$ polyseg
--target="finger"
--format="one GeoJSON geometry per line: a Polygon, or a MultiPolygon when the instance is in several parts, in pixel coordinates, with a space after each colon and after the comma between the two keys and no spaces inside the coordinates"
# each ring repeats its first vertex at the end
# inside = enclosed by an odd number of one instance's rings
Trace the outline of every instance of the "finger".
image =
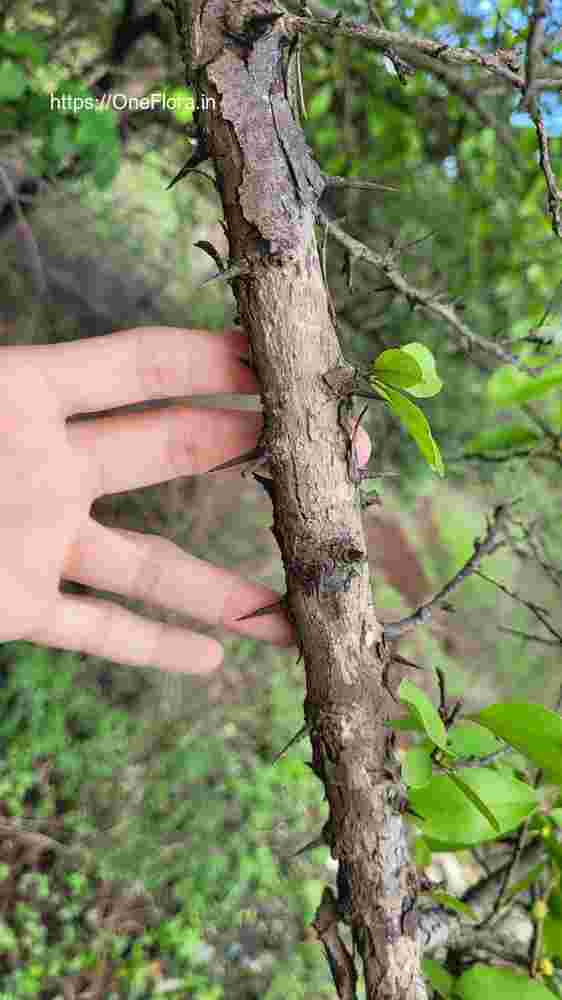
{"type": "Polygon", "coordinates": [[[169,671],[202,674],[212,672],[222,663],[223,647],[214,639],[200,635],[187,629],[145,619],[107,600],[60,594],[53,607],[53,612],[48,624],[41,626],[25,637],[29,641],[52,647],[82,652],[129,666],[154,667],[169,671]]]}
{"type": "Polygon", "coordinates": [[[295,643],[295,633],[285,613],[278,612],[243,622],[235,621],[241,616],[273,602],[280,596],[268,587],[244,580],[230,570],[209,564],[184,551],[172,541],[160,536],[107,527],[90,518],[66,556],[62,572],[64,577],[93,587],[143,601],[186,614],[208,624],[221,626],[232,632],[257,637],[285,647],[295,643]]]}
{"type": "Polygon", "coordinates": [[[201,473],[220,463],[255,447],[263,422],[262,414],[243,411],[170,406],[159,410],[100,417],[67,425],[67,433],[72,444],[86,454],[93,467],[94,497],[161,483],[177,477],[201,473]]]}
{"type": "Polygon", "coordinates": [[[222,333],[167,327],[142,327],[72,342],[34,346],[34,354],[40,359],[42,371],[58,398],[63,415],[101,411],[151,399],[220,392],[256,393],[260,390],[255,376],[238,358],[248,353],[248,337],[236,328],[222,333]]]}

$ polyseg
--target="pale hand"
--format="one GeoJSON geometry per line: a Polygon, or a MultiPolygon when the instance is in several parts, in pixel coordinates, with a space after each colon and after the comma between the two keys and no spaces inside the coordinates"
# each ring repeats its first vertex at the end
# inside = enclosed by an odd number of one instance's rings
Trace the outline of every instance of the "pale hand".
{"type": "MultiPolygon", "coordinates": [[[[61,593],[62,578],[180,612],[210,624],[286,646],[296,643],[293,629],[283,611],[237,623],[239,617],[276,600],[275,591],[192,556],[164,537],[104,526],[90,515],[95,498],[200,473],[256,445],[262,425],[261,414],[223,409],[198,409],[179,404],[143,412],[97,416],[84,421],[66,422],[71,415],[93,413],[152,399],[218,393],[258,393],[256,377],[238,358],[248,353],[248,338],[237,329],[218,334],[205,331],[147,327],[68,343],[0,348],[0,592],[1,596],[0,642],[18,639],[107,658],[118,663],[197,673],[210,672],[222,662],[223,650],[219,641],[184,628],[143,618],[106,599],[61,593]]],[[[367,436],[360,430],[356,437],[360,464],[367,462],[370,448],[367,436]]]]}

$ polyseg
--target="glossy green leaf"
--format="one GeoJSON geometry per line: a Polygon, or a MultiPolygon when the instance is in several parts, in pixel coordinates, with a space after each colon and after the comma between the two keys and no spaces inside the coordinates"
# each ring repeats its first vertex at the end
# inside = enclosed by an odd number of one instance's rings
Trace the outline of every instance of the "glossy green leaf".
{"type": "Polygon", "coordinates": [[[486,728],[464,720],[448,730],[448,745],[447,750],[461,757],[487,756],[500,748],[502,744],[493,733],[486,728]]]}
{"type": "Polygon", "coordinates": [[[18,64],[10,60],[3,60],[0,64],[0,101],[4,101],[8,102],[16,100],[23,94],[27,86],[27,78],[25,73],[18,64]]]}
{"type": "Polygon", "coordinates": [[[479,918],[475,912],[470,906],[448,893],[437,890],[433,890],[429,894],[440,906],[451,909],[458,913],[466,916],[473,921],[477,922],[479,918]]]}
{"type": "Polygon", "coordinates": [[[432,764],[431,757],[432,747],[421,745],[413,747],[406,752],[402,764],[402,779],[408,787],[422,787],[430,781],[432,776],[432,764]]]}
{"type": "Polygon", "coordinates": [[[517,973],[509,969],[492,967],[481,964],[476,964],[463,974],[455,983],[455,995],[464,1000],[482,1000],[491,996],[496,1000],[552,1000],[552,994],[539,981],[530,979],[527,975],[517,973]]]}
{"type": "Polygon", "coordinates": [[[562,718],[556,713],[539,704],[515,702],[511,703],[499,703],[488,707],[473,717],[478,722],[488,728],[496,735],[522,753],[537,766],[544,769],[549,777],[557,782],[562,782],[562,718]]]}
{"type": "Polygon", "coordinates": [[[401,349],[392,348],[384,351],[377,357],[372,366],[372,376],[385,384],[392,386],[410,389],[423,379],[423,370],[417,360],[401,349]]]}
{"type": "Polygon", "coordinates": [[[376,390],[388,403],[393,412],[404,425],[416,442],[420,451],[430,466],[440,475],[444,476],[444,467],[439,449],[433,437],[428,423],[422,411],[410,400],[398,391],[388,386],[381,386],[374,377],[370,382],[376,390]]]}
{"type": "Polygon", "coordinates": [[[413,714],[417,715],[427,735],[432,743],[444,750],[447,746],[447,733],[443,722],[437,711],[428,697],[421,689],[408,680],[403,680],[398,690],[398,696],[401,701],[409,706],[413,714]]]}
{"type": "Polygon", "coordinates": [[[501,832],[501,827],[493,811],[487,806],[478,793],[474,790],[470,784],[463,780],[458,773],[451,772],[449,776],[453,782],[482,814],[494,829],[499,833],[501,832]]]}
{"type": "Polygon", "coordinates": [[[402,347],[402,351],[411,355],[417,362],[422,372],[422,377],[418,384],[409,387],[408,392],[417,397],[422,398],[430,397],[435,395],[441,390],[443,383],[437,373],[435,359],[431,351],[424,345],[418,342],[412,342],[402,347]]]}
{"type": "MultiPolygon", "coordinates": [[[[429,784],[419,789],[410,789],[409,802],[413,810],[424,819],[418,823],[432,850],[454,850],[495,839],[497,831],[450,775],[433,775],[429,784]]],[[[499,773],[490,768],[473,768],[463,772],[463,784],[470,787],[473,792],[492,811],[502,833],[515,829],[537,805],[538,793],[526,783],[499,773]]]]}
{"type": "Polygon", "coordinates": [[[484,431],[473,438],[464,449],[466,454],[482,452],[490,452],[503,451],[518,447],[535,444],[542,436],[533,428],[527,425],[514,423],[493,429],[484,431]]]}
{"type": "Polygon", "coordinates": [[[455,979],[441,964],[430,958],[423,958],[421,965],[422,972],[430,984],[438,993],[441,997],[446,998],[452,996],[455,979]]]}

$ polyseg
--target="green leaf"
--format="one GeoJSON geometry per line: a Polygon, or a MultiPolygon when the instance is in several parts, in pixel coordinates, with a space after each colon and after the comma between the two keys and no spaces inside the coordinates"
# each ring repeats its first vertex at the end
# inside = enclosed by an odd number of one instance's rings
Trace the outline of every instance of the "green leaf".
{"type": "Polygon", "coordinates": [[[562,385],[562,364],[553,366],[538,376],[532,377],[516,370],[509,368],[499,368],[491,377],[488,382],[487,389],[488,398],[496,405],[501,406],[508,404],[520,404],[531,400],[543,398],[556,388],[562,385]]]}
{"type": "MultiPolygon", "coordinates": [[[[425,819],[418,824],[431,849],[438,850],[454,850],[495,839],[497,834],[490,822],[451,775],[434,775],[428,785],[418,789],[410,789],[409,802],[413,810],[425,819]]],[[[537,805],[538,793],[525,783],[489,768],[474,768],[463,771],[463,785],[468,786],[485,805],[491,808],[502,833],[515,829],[537,805]]]]}
{"type": "Polygon", "coordinates": [[[80,113],[78,128],[76,134],[76,143],[81,151],[87,151],[88,147],[101,147],[109,142],[114,141],[117,133],[117,119],[114,110],[109,108],[101,110],[85,110],[80,113]]]}
{"type": "Polygon", "coordinates": [[[558,783],[562,782],[562,717],[539,704],[515,702],[511,703],[499,703],[488,707],[472,718],[525,755],[532,763],[546,771],[549,777],[558,783]]]}
{"type": "Polygon", "coordinates": [[[469,784],[467,784],[456,772],[451,772],[449,776],[451,779],[488,821],[495,830],[500,834],[501,828],[499,823],[491,809],[489,809],[485,803],[469,784]]]}
{"type": "Polygon", "coordinates": [[[419,745],[412,748],[407,751],[402,762],[402,777],[405,783],[409,787],[422,787],[430,781],[432,776],[432,763],[431,758],[432,746],[419,745]]]}
{"type": "Polygon", "coordinates": [[[478,921],[479,917],[471,907],[454,896],[439,890],[432,890],[429,894],[438,904],[468,917],[476,922],[478,921]]]}
{"type": "Polygon", "coordinates": [[[505,451],[519,446],[536,443],[542,437],[537,431],[528,425],[520,424],[511,424],[482,432],[473,438],[466,446],[465,453],[505,451]]]}
{"type": "Polygon", "coordinates": [[[16,100],[24,93],[28,82],[26,74],[18,64],[10,60],[3,60],[0,64],[0,101],[4,101],[8,102],[16,100]]]}
{"type": "Polygon", "coordinates": [[[415,838],[414,851],[415,863],[418,867],[423,868],[429,866],[432,860],[432,854],[427,842],[423,836],[419,836],[415,838]]]}
{"type": "Polygon", "coordinates": [[[489,967],[482,964],[476,964],[463,974],[455,983],[455,995],[464,1000],[483,1000],[483,998],[492,997],[496,1000],[552,1000],[552,994],[538,981],[517,973],[509,969],[489,967]]]}
{"type": "Polygon", "coordinates": [[[403,680],[398,690],[398,698],[410,707],[414,714],[418,716],[425,731],[432,743],[444,750],[447,748],[447,734],[444,724],[437,711],[428,697],[421,689],[408,680],[403,680]]]}
{"type": "Polygon", "coordinates": [[[195,107],[195,101],[193,91],[183,86],[177,87],[166,93],[166,97],[167,107],[171,110],[174,117],[181,123],[187,123],[193,120],[193,115],[195,107]]]}
{"type": "Polygon", "coordinates": [[[310,119],[319,118],[323,116],[329,109],[332,101],[333,91],[333,83],[327,82],[317,90],[307,104],[307,114],[310,119]]]}
{"type": "Polygon", "coordinates": [[[555,822],[557,826],[562,827],[562,808],[553,808],[549,814],[550,818],[555,822]]]}
{"type": "Polygon", "coordinates": [[[372,376],[386,385],[407,388],[413,387],[423,379],[423,371],[416,359],[410,356],[404,350],[392,348],[384,351],[377,357],[372,366],[372,376]]]}
{"type": "Polygon", "coordinates": [[[486,756],[498,750],[503,745],[486,727],[463,721],[455,725],[448,731],[448,751],[460,757],[486,756]]]}
{"type": "Polygon", "coordinates": [[[562,959],[562,920],[556,918],[550,915],[545,918],[543,926],[543,939],[544,953],[548,956],[553,956],[562,959]]]}
{"type": "Polygon", "coordinates": [[[435,395],[441,390],[443,383],[437,374],[435,359],[431,351],[423,344],[416,342],[412,342],[403,346],[402,351],[411,355],[417,362],[422,371],[422,377],[419,383],[408,388],[409,393],[417,397],[427,398],[435,395]]]}
{"type": "Polygon", "coordinates": [[[103,150],[96,159],[93,172],[93,180],[99,190],[103,189],[109,186],[119,171],[121,163],[121,147],[113,143],[103,150]]]}
{"type": "Polygon", "coordinates": [[[402,731],[424,731],[424,728],[419,718],[410,714],[405,717],[386,721],[383,725],[402,731]]]}
{"type": "Polygon", "coordinates": [[[32,35],[24,32],[11,33],[5,32],[0,32],[0,51],[2,51],[21,58],[28,58],[34,66],[47,61],[47,53],[45,48],[37,44],[32,35]]]}
{"type": "Polygon", "coordinates": [[[398,391],[387,386],[380,385],[373,377],[370,382],[376,390],[389,404],[392,410],[404,425],[416,442],[420,451],[430,466],[440,475],[444,476],[444,467],[439,449],[433,437],[428,423],[423,413],[417,406],[398,391]]]}
{"type": "Polygon", "coordinates": [[[438,992],[441,997],[447,998],[451,996],[455,982],[454,978],[441,964],[430,958],[424,958],[421,963],[422,972],[433,988],[438,992]]]}
{"type": "Polygon", "coordinates": [[[72,129],[69,121],[64,118],[59,118],[54,124],[47,141],[46,148],[47,155],[51,158],[58,164],[62,161],[65,155],[73,148],[72,133],[72,129]]]}

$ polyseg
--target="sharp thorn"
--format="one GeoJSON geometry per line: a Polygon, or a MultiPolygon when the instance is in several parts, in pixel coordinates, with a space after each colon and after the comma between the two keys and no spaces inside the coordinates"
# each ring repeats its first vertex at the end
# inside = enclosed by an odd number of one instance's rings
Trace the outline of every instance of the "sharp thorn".
{"type": "Polygon", "coordinates": [[[211,468],[206,472],[212,472],[235,467],[245,464],[252,461],[256,461],[262,459],[266,459],[267,455],[266,449],[262,446],[258,446],[253,449],[240,455],[235,458],[211,468]]]}
{"type": "Polygon", "coordinates": [[[260,616],[271,614],[276,610],[283,610],[286,606],[286,595],[283,595],[280,599],[268,605],[235,619],[237,621],[248,620],[260,616]]]}
{"type": "Polygon", "coordinates": [[[199,284],[198,288],[202,288],[206,285],[216,280],[223,281],[228,281],[238,276],[248,273],[244,268],[237,264],[218,271],[199,284]]]}
{"type": "Polygon", "coordinates": [[[288,749],[292,746],[304,736],[308,729],[308,725],[305,723],[298,731],[283,747],[274,757],[271,763],[274,765],[288,749]]]}

